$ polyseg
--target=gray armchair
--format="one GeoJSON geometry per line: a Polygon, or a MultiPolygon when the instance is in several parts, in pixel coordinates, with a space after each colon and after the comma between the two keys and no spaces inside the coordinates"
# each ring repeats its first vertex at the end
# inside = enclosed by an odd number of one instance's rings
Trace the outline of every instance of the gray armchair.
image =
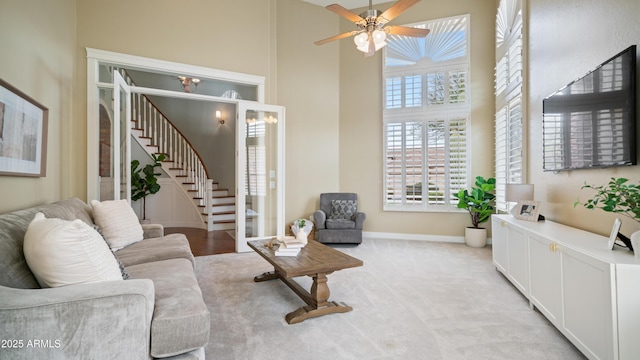
{"type": "Polygon", "coordinates": [[[320,209],[313,214],[314,220],[316,226],[315,239],[322,243],[341,243],[360,244],[362,241],[362,236],[363,226],[366,214],[357,210],[357,194],[353,193],[322,193],[320,196],[320,209]]]}

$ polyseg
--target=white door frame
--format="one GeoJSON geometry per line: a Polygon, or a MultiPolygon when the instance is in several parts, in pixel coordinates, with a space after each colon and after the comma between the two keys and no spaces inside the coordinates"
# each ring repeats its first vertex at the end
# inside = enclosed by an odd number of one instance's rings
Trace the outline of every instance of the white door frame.
{"type": "MultiPolygon", "coordinates": [[[[246,240],[258,240],[269,239],[274,236],[283,237],[285,229],[284,217],[285,167],[285,150],[284,146],[285,130],[285,107],[246,101],[240,101],[237,107],[236,143],[237,153],[236,166],[236,252],[247,252],[251,250],[247,244],[246,240]],[[275,176],[267,175],[265,187],[267,192],[276,190],[276,234],[264,231],[266,227],[264,216],[264,203],[259,203],[253,210],[257,210],[258,233],[249,239],[246,238],[245,224],[247,215],[245,186],[246,182],[247,159],[246,155],[247,123],[246,115],[248,110],[277,113],[277,150],[275,176]]],[[[266,169],[269,174],[271,169],[266,169]]]]}
{"type": "MultiPolygon", "coordinates": [[[[89,48],[86,48],[87,56],[87,200],[100,199],[99,176],[99,124],[99,88],[113,88],[113,83],[99,82],[99,65],[107,64],[160,73],[173,74],[182,74],[205,79],[213,79],[248,85],[257,86],[257,102],[264,103],[265,78],[260,76],[238,73],[173,62],[137,56],[89,48]]],[[[180,93],[184,97],[198,98],[203,95],[180,93]]],[[[140,90],[131,88],[135,92],[140,90]]]]}

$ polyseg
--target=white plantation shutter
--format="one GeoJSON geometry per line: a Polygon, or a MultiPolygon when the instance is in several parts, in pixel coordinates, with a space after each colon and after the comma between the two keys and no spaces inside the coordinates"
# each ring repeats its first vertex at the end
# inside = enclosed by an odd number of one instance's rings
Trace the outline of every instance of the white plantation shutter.
{"type": "Polygon", "coordinates": [[[496,111],[495,118],[495,166],[496,188],[496,209],[507,212],[508,207],[505,190],[508,183],[521,183],[525,182],[524,170],[523,102],[523,35],[523,11],[522,0],[501,0],[498,9],[496,20],[496,57],[495,80],[496,111]]]}
{"type": "Polygon", "coordinates": [[[469,72],[468,30],[469,15],[421,23],[414,27],[430,28],[430,34],[425,38],[406,37],[394,35],[385,49],[383,75],[385,82],[384,137],[385,161],[384,172],[385,184],[384,209],[406,211],[447,211],[456,209],[457,200],[451,195],[468,186],[468,150],[467,131],[470,109],[470,101],[468,85],[469,72]]]}
{"type": "Polygon", "coordinates": [[[266,132],[265,123],[263,122],[255,122],[247,125],[247,168],[245,186],[245,192],[247,196],[266,196],[266,149],[264,144],[262,144],[266,132]]]}

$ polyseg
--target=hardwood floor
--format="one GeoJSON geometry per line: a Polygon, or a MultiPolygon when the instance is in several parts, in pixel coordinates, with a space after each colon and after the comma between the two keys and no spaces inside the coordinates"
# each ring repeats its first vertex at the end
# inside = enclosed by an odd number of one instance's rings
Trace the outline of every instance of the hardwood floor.
{"type": "Polygon", "coordinates": [[[203,256],[216,254],[231,253],[235,252],[235,239],[225,231],[214,231],[208,232],[204,229],[181,227],[171,227],[169,228],[165,228],[165,234],[177,233],[181,233],[185,234],[189,241],[190,246],[194,256],[203,256]]]}

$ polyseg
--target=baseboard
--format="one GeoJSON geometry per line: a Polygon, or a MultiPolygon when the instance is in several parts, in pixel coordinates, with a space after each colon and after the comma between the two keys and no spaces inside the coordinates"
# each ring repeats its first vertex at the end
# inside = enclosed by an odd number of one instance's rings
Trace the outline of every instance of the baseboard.
{"type": "MultiPolygon", "coordinates": [[[[376,232],[371,232],[363,231],[363,238],[372,239],[380,239],[403,240],[428,241],[437,242],[460,243],[464,243],[464,236],[451,236],[439,235],[417,234],[392,233],[376,232]]],[[[488,238],[486,243],[491,244],[491,238],[488,238]]]]}

